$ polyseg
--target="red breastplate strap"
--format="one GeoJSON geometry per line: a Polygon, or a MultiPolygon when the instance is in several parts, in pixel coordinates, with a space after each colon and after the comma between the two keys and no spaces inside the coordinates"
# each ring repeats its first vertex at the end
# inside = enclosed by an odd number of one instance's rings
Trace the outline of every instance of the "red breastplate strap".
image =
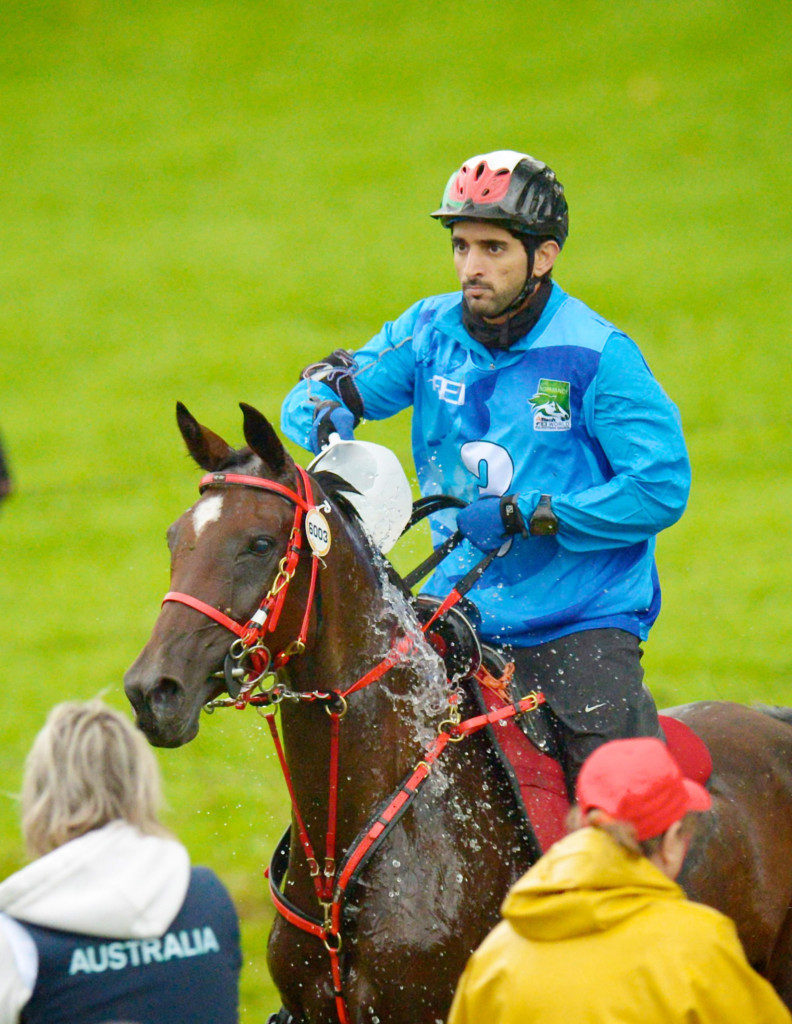
{"type": "MultiPolygon", "coordinates": [[[[546,700],[543,694],[536,692],[515,703],[463,721],[438,734],[426,750],[422,759],[392,795],[375,812],[348,849],[337,873],[325,877],[323,884],[318,881],[318,866],[311,850],[306,851],[317,894],[324,912],[324,920],[313,917],[293,905],[283,893],[281,886],[288,862],[288,846],[284,851],[282,843],[277,847],[267,873],[272,901],[278,911],[289,923],[322,941],[329,954],[337,1015],[340,1024],[349,1024],[350,1018],[342,986],[341,954],[344,901],[351,882],[408,808],[429,776],[433,766],[450,742],[456,742],[485,727],[518,714],[532,711],[546,700]]],[[[290,793],[301,842],[305,851],[305,826],[299,814],[273,713],[266,716],[273,736],[290,793]]]]}

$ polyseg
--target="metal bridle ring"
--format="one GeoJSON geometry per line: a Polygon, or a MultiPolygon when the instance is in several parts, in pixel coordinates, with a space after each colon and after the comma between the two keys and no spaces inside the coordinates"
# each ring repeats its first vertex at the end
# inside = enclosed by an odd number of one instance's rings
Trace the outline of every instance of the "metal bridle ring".
{"type": "Polygon", "coordinates": [[[348,709],[348,704],[344,696],[339,693],[334,693],[330,698],[325,706],[325,710],[329,716],[337,715],[340,719],[344,717],[348,709]]]}
{"type": "Polygon", "coordinates": [[[239,661],[244,657],[248,650],[242,637],[237,637],[231,644],[228,652],[234,660],[239,661]]]}
{"type": "Polygon", "coordinates": [[[463,733],[455,734],[453,730],[457,729],[461,720],[459,716],[444,719],[438,727],[438,731],[448,735],[449,742],[460,742],[467,736],[463,733]]]}

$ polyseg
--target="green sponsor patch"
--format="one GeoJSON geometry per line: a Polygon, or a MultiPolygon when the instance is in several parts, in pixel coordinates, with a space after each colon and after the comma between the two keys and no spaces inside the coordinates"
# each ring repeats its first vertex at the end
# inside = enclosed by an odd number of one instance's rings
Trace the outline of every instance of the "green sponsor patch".
{"type": "Polygon", "coordinates": [[[536,394],[529,400],[533,409],[535,430],[568,430],[571,425],[570,396],[570,382],[547,379],[540,379],[536,394]]]}
{"type": "Polygon", "coordinates": [[[538,386],[537,394],[530,399],[530,403],[535,407],[554,402],[569,414],[570,410],[570,382],[547,379],[540,379],[538,386]]]}

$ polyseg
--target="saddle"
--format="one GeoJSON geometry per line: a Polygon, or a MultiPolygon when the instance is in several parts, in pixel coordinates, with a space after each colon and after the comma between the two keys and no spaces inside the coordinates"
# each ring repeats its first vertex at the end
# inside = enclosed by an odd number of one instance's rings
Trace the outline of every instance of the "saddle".
{"type": "MultiPolygon", "coordinates": [[[[570,806],[555,733],[553,711],[547,703],[542,703],[535,710],[500,721],[497,727],[488,727],[491,742],[510,783],[518,805],[535,837],[538,852],[542,853],[566,834],[565,822],[570,806]]],[[[528,691],[514,675],[514,666],[501,651],[482,642],[476,630],[477,611],[472,603],[463,600],[430,626],[425,635],[427,640],[444,661],[449,680],[453,682],[465,681],[482,712],[490,712],[526,697],[528,691]]],[[[684,775],[704,785],[711,775],[712,763],[708,748],[702,739],[680,720],[660,714],[659,719],[668,746],[684,775]]],[[[440,599],[427,595],[420,595],[413,599],[418,618],[422,625],[429,621],[440,604],[440,599]]]]}

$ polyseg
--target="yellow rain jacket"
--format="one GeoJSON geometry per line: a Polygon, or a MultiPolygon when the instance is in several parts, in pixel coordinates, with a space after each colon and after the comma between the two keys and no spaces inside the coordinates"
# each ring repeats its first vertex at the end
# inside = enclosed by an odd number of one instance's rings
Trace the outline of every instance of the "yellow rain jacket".
{"type": "Polygon", "coordinates": [[[732,921],[713,909],[687,900],[682,890],[644,857],[633,857],[600,829],[584,828],[560,841],[512,887],[502,907],[504,918],[472,956],[460,980],[447,1024],[731,1024],[790,1024],[792,1018],[770,985],[748,965],[732,921]]]}

